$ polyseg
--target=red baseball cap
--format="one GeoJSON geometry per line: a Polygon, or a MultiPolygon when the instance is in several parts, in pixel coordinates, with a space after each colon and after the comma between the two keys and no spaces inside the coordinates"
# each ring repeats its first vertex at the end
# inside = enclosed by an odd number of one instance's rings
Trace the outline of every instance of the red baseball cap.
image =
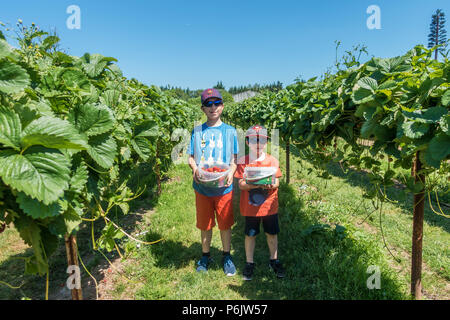
{"type": "Polygon", "coordinates": [[[247,130],[245,137],[250,137],[254,136],[259,137],[264,137],[268,138],[267,132],[266,128],[260,125],[255,125],[253,126],[247,130]]]}
{"type": "Polygon", "coordinates": [[[209,88],[209,89],[204,90],[201,95],[201,103],[203,104],[207,99],[212,98],[217,98],[223,100],[222,96],[218,90],[213,88],[209,88]]]}

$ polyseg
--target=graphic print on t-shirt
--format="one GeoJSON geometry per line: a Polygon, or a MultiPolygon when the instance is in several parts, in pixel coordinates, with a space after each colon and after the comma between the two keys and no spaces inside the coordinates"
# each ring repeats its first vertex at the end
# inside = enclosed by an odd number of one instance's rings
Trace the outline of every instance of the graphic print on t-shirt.
{"type": "MultiPolygon", "coordinates": [[[[217,127],[209,127],[205,124],[195,127],[192,132],[191,141],[189,149],[189,154],[194,157],[196,164],[201,167],[203,163],[208,165],[223,164],[230,164],[233,156],[234,155],[239,153],[239,147],[236,129],[229,125],[223,123],[217,127]]],[[[232,191],[232,185],[221,188],[210,188],[197,183],[193,181],[194,189],[200,193],[207,196],[216,196],[225,194],[232,191]]]]}

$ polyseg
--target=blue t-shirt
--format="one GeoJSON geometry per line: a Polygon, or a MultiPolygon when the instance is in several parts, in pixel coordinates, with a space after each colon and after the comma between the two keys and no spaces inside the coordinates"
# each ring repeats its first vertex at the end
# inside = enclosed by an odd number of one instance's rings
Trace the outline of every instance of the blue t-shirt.
{"type": "MultiPolygon", "coordinates": [[[[199,165],[203,155],[204,162],[209,163],[207,162],[230,164],[231,160],[234,155],[239,153],[239,147],[236,129],[233,127],[224,123],[216,127],[210,127],[205,123],[197,127],[196,126],[192,132],[190,145],[188,150],[190,155],[194,157],[196,164],[199,165]]],[[[193,188],[198,192],[206,196],[217,196],[226,194],[232,191],[233,185],[221,188],[212,188],[201,185],[193,181],[193,188]]]]}

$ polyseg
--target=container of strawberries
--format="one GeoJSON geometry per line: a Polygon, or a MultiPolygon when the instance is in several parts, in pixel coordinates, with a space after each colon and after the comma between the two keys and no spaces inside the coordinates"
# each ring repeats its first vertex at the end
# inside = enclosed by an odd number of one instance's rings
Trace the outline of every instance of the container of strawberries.
{"type": "Polygon", "coordinates": [[[230,166],[226,164],[220,163],[215,163],[211,164],[204,164],[199,167],[199,180],[201,184],[209,187],[216,188],[224,187],[226,184],[226,178],[230,170],[230,166]]]}
{"type": "Polygon", "coordinates": [[[244,170],[244,178],[246,179],[246,183],[248,184],[257,185],[265,185],[274,184],[275,182],[275,175],[277,171],[277,167],[257,167],[247,166],[244,170]]]}

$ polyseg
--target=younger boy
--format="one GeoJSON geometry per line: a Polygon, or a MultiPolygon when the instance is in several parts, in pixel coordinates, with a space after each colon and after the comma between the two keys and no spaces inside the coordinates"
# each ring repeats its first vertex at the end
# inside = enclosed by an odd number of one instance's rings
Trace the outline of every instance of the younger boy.
{"type": "Polygon", "coordinates": [[[264,152],[267,142],[267,130],[261,126],[253,126],[245,134],[246,143],[249,147],[249,154],[239,159],[235,177],[239,179],[239,186],[241,191],[240,204],[241,215],[245,216],[245,240],[246,264],[243,273],[244,280],[251,280],[255,265],[253,260],[256,236],[260,231],[260,223],[262,222],[266,237],[270,253],[269,267],[274,271],[278,278],[282,278],[286,275],[284,269],[278,258],[278,243],[277,234],[279,233],[278,214],[278,196],[279,178],[282,176],[278,160],[272,156],[264,152]],[[277,167],[275,183],[270,185],[255,185],[247,184],[243,174],[246,166],[257,167],[277,167]]]}

